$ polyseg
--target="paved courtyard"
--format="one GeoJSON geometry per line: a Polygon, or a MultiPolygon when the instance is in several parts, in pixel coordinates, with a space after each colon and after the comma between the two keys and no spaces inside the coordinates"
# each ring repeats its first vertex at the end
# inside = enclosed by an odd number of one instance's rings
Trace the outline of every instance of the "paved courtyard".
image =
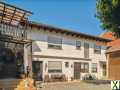
{"type": "Polygon", "coordinates": [[[52,84],[47,84],[43,86],[44,87],[39,90],[112,90],[110,88],[110,84],[101,84],[97,85],[95,84],[91,84],[80,82],[73,82],[69,83],[58,83],[54,84],[56,83],[52,84]]]}

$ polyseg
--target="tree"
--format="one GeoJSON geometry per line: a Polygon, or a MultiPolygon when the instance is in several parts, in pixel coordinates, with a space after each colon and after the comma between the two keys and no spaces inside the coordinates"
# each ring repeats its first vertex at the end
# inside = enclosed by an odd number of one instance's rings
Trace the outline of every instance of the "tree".
{"type": "Polygon", "coordinates": [[[112,32],[116,35],[117,38],[120,38],[120,0],[97,0],[96,6],[97,12],[96,11],[96,16],[100,21],[102,24],[101,23],[102,28],[112,32]]]}

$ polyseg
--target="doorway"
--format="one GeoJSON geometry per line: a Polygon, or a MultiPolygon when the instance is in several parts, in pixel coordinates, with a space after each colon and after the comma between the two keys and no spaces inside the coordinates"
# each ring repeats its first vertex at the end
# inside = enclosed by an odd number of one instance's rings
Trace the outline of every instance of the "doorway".
{"type": "Polygon", "coordinates": [[[74,65],[74,79],[80,79],[80,74],[81,68],[80,70],[81,66],[81,63],[79,62],[75,62],[74,65]]]}
{"type": "Polygon", "coordinates": [[[42,73],[43,75],[43,62],[41,61],[33,61],[32,64],[33,76],[34,79],[38,81],[42,81],[43,80],[42,75],[43,77],[42,73]]]}
{"type": "Polygon", "coordinates": [[[106,64],[103,64],[102,67],[103,71],[102,74],[103,72],[103,77],[107,76],[106,75],[106,64]]]}

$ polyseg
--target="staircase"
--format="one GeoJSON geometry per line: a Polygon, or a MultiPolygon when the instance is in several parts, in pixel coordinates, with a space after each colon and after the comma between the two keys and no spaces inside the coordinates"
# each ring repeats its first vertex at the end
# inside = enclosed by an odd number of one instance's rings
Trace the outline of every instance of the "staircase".
{"type": "Polygon", "coordinates": [[[16,79],[1,79],[0,82],[0,90],[14,90],[20,82],[22,80],[16,79]]]}

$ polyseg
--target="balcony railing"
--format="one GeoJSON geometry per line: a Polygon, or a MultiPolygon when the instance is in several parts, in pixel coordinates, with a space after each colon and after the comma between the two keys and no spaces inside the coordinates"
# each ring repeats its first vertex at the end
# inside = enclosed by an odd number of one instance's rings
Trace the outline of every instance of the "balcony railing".
{"type": "Polygon", "coordinates": [[[20,26],[16,26],[18,27],[6,24],[0,23],[0,34],[9,36],[15,39],[27,39],[27,33],[24,27],[20,26]]]}

